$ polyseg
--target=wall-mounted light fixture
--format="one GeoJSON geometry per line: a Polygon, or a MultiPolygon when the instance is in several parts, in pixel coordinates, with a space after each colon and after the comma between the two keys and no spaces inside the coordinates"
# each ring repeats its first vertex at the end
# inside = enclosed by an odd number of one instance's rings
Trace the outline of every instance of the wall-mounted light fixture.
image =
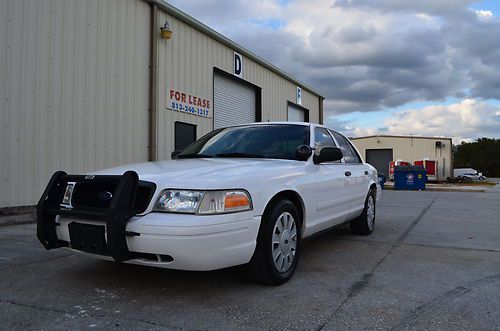
{"type": "Polygon", "coordinates": [[[160,34],[162,39],[167,39],[165,40],[171,39],[172,35],[172,29],[168,21],[165,21],[164,25],[160,27],[160,34]]]}

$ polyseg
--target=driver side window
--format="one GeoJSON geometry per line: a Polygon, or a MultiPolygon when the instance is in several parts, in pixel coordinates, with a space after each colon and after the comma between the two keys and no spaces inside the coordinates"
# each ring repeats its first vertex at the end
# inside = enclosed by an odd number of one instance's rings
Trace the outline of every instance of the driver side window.
{"type": "Polygon", "coordinates": [[[337,147],[333,139],[327,130],[324,128],[317,127],[315,130],[315,154],[318,155],[321,149],[325,147],[337,147]]]}

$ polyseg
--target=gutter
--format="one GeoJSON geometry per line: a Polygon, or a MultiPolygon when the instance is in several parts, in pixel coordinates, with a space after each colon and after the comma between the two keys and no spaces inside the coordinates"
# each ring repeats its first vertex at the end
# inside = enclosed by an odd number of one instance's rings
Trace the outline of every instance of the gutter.
{"type": "Polygon", "coordinates": [[[324,124],[324,97],[319,97],[319,124],[324,124]]]}

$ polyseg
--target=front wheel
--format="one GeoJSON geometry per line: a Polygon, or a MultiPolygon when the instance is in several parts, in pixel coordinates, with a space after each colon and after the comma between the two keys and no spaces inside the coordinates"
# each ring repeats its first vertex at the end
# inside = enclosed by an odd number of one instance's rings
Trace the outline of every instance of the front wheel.
{"type": "Polygon", "coordinates": [[[372,233],[375,225],[376,207],[375,202],[376,202],[374,190],[370,190],[367,197],[365,201],[365,205],[363,211],[359,217],[350,222],[351,232],[355,234],[364,235],[368,235],[372,233]]]}
{"type": "Polygon", "coordinates": [[[250,264],[250,268],[255,280],[260,283],[271,285],[279,285],[289,280],[292,276],[296,268],[299,256],[301,221],[296,207],[290,200],[281,200],[267,210],[263,216],[257,240],[256,248],[250,264]]]}

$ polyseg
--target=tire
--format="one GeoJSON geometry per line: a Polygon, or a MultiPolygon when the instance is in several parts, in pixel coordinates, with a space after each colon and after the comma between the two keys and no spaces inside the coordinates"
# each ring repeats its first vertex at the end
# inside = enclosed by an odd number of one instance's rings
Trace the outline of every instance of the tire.
{"type": "Polygon", "coordinates": [[[296,269],[299,257],[300,247],[301,220],[296,207],[291,201],[284,199],[274,204],[267,209],[262,218],[261,225],[259,230],[255,252],[249,264],[250,270],[254,280],[259,283],[267,285],[279,285],[284,283],[291,278],[296,269]]]}
{"type": "Polygon", "coordinates": [[[374,191],[370,190],[365,201],[364,208],[360,216],[350,222],[350,226],[352,234],[365,235],[370,235],[373,231],[375,226],[376,206],[376,200],[374,191]]]}

